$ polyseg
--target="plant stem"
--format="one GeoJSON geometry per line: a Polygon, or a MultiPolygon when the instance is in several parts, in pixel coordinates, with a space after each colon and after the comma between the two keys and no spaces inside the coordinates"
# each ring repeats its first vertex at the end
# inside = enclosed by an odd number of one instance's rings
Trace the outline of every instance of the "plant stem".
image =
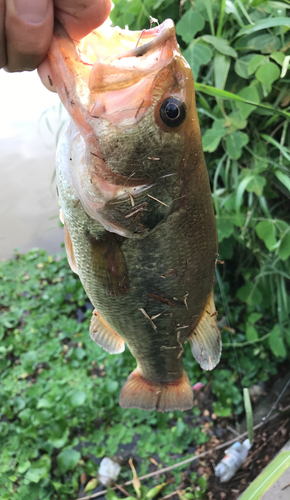
{"type": "Polygon", "coordinates": [[[226,0],[221,0],[220,13],[219,21],[217,31],[216,37],[221,37],[222,30],[223,26],[223,22],[225,10],[226,0]]]}

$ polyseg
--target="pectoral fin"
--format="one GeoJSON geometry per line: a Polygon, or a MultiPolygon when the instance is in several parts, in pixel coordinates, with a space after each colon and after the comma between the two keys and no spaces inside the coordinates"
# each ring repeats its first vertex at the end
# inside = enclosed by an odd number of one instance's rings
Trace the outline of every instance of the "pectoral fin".
{"type": "Polygon", "coordinates": [[[184,370],[182,377],[173,382],[163,383],[157,383],[146,380],[140,373],[138,368],[131,373],[121,391],[119,402],[120,406],[124,408],[137,408],[148,411],[155,410],[163,412],[177,410],[189,410],[193,405],[193,392],[187,375],[184,370]]]}
{"type": "Polygon", "coordinates": [[[107,232],[99,239],[98,239],[91,235],[88,230],[87,235],[89,242],[91,271],[93,275],[97,276],[100,283],[107,288],[109,294],[121,297],[127,293],[129,289],[129,278],[127,266],[121,247],[121,243],[122,239],[117,235],[112,233],[107,232]]]}
{"type": "Polygon", "coordinates": [[[190,343],[193,356],[204,370],[211,370],[219,363],[222,348],[220,334],[217,324],[215,307],[214,303],[213,292],[212,290],[203,313],[198,323],[193,332],[189,335],[188,339],[190,343]]]}
{"type": "Polygon", "coordinates": [[[98,345],[111,354],[115,354],[123,352],[125,348],[124,341],[106,322],[96,310],[94,310],[90,325],[90,333],[91,337],[98,345]]]}

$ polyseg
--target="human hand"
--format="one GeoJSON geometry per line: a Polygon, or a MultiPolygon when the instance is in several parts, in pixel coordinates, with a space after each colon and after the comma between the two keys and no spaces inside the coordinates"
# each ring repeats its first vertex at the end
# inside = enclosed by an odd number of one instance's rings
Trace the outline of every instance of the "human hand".
{"type": "Polygon", "coordinates": [[[22,71],[26,70],[31,71],[38,67],[40,76],[47,73],[48,62],[44,59],[50,45],[53,31],[54,16],[61,23],[72,39],[79,40],[103,23],[109,15],[111,6],[111,0],[0,0],[0,68],[4,68],[9,72],[22,71]]]}

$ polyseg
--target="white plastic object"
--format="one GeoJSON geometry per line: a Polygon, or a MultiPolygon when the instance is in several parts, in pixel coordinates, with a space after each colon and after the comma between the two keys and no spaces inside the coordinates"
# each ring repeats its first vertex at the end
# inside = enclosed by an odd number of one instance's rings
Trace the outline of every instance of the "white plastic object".
{"type": "Polygon", "coordinates": [[[101,462],[98,474],[99,481],[105,486],[109,486],[113,484],[117,479],[121,469],[121,466],[116,462],[110,458],[109,457],[105,457],[101,462]]]}
{"type": "Polygon", "coordinates": [[[251,447],[251,445],[248,438],[243,443],[235,442],[230,448],[225,451],[226,455],[219,463],[215,469],[215,475],[220,478],[220,482],[226,482],[230,480],[241,466],[248,456],[248,452],[251,447]]]}

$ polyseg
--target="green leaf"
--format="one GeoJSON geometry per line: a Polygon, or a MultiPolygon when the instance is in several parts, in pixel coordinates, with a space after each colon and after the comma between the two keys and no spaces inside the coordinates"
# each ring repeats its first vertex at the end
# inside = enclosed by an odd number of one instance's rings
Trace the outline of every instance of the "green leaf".
{"type": "Polygon", "coordinates": [[[37,483],[43,478],[47,478],[51,467],[51,460],[49,456],[47,455],[42,455],[42,457],[38,460],[32,463],[31,467],[30,468],[26,473],[25,475],[25,479],[30,482],[37,483]]]}
{"type": "Polygon", "coordinates": [[[257,331],[254,326],[250,325],[246,327],[246,336],[247,340],[253,342],[259,338],[258,332],[257,331]]]}
{"type": "Polygon", "coordinates": [[[290,451],[283,451],[278,455],[250,485],[242,495],[239,500],[260,500],[264,494],[290,466],[290,451]]]}
{"type": "Polygon", "coordinates": [[[218,239],[219,243],[224,239],[229,237],[230,236],[231,236],[234,231],[234,225],[228,219],[219,217],[217,215],[216,220],[216,222],[218,234],[218,239]]]}
{"type": "Polygon", "coordinates": [[[96,488],[98,484],[98,482],[97,478],[92,478],[87,484],[84,490],[84,492],[87,492],[92,490],[96,488]]]}
{"type": "Polygon", "coordinates": [[[276,230],[275,225],[273,222],[269,221],[262,221],[257,224],[256,228],[256,232],[259,238],[263,240],[267,248],[271,251],[276,244],[277,243],[276,236],[276,230]]]}
{"type": "Polygon", "coordinates": [[[36,408],[38,409],[45,408],[49,408],[54,406],[55,405],[54,398],[40,398],[37,403],[37,404],[36,408]]]}
{"type": "Polygon", "coordinates": [[[240,128],[241,130],[244,129],[247,125],[247,120],[241,117],[241,115],[239,111],[234,111],[228,115],[227,119],[234,128],[239,130],[240,128]]]}
{"type": "MultiPolygon", "coordinates": [[[[256,103],[260,103],[260,98],[257,90],[255,86],[254,85],[250,85],[243,88],[238,94],[238,96],[239,96],[247,101],[251,101],[256,103]]],[[[256,108],[256,106],[248,104],[244,102],[236,102],[236,105],[240,112],[241,118],[242,118],[246,119],[256,108]]]]}
{"type": "Polygon", "coordinates": [[[259,320],[263,317],[263,314],[261,313],[256,313],[254,312],[249,315],[247,319],[247,323],[252,324],[256,323],[259,320]]]}
{"type": "Polygon", "coordinates": [[[15,398],[13,402],[13,408],[15,412],[16,413],[17,413],[24,409],[26,405],[25,400],[19,396],[15,398]]]}
{"type": "Polygon", "coordinates": [[[285,54],[281,52],[273,52],[270,56],[271,60],[272,59],[278,64],[282,66],[285,59],[285,54]]]}
{"type": "Polygon", "coordinates": [[[283,341],[281,329],[279,324],[276,324],[270,333],[269,340],[269,346],[271,350],[276,357],[280,357],[284,358],[285,357],[287,353],[284,345],[284,341],[283,341]]]}
{"type": "Polygon", "coordinates": [[[250,282],[248,282],[240,288],[237,292],[237,297],[242,301],[246,303],[250,306],[254,306],[259,304],[262,302],[262,298],[263,298],[261,293],[257,288],[254,283],[250,282]]]}
{"type": "Polygon", "coordinates": [[[254,192],[258,197],[262,196],[263,190],[266,184],[266,180],[263,176],[259,175],[255,175],[251,181],[248,184],[246,188],[247,191],[250,192],[254,192]]]}
{"type": "Polygon", "coordinates": [[[64,419],[60,419],[60,420],[51,423],[49,427],[49,431],[48,438],[49,442],[56,448],[62,448],[66,443],[68,439],[69,433],[69,428],[67,423],[64,419]]]}
{"type": "Polygon", "coordinates": [[[230,416],[232,412],[231,407],[228,407],[218,402],[213,402],[213,409],[215,414],[220,417],[226,417],[230,416]]]}
{"type": "Polygon", "coordinates": [[[214,58],[214,68],[215,82],[215,86],[220,89],[224,89],[227,80],[228,74],[230,67],[230,59],[222,54],[216,53],[215,57],[214,58]]]}
{"type": "Polygon", "coordinates": [[[256,78],[266,87],[268,93],[270,92],[272,87],[272,83],[279,78],[280,74],[280,70],[276,64],[272,62],[269,62],[259,67],[255,74],[256,78]]]}
{"type": "Polygon", "coordinates": [[[237,131],[227,135],[226,140],[226,148],[227,152],[232,159],[239,159],[242,153],[242,148],[248,143],[249,139],[248,135],[242,132],[238,131],[237,131]]]}
{"type": "Polygon", "coordinates": [[[251,59],[248,65],[248,75],[250,75],[254,74],[258,67],[262,65],[266,60],[265,56],[258,54],[251,59]]]}
{"type": "Polygon", "coordinates": [[[276,109],[269,105],[265,105],[260,103],[258,104],[251,101],[246,100],[235,94],[224,90],[213,88],[215,87],[205,85],[200,83],[195,83],[195,90],[203,92],[208,95],[228,100],[232,100],[254,105],[260,108],[262,108],[275,114],[279,114],[284,117],[288,119],[290,118],[290,113],[283,111],[278,108],[276,109]]]}
{"type": "Polygon", "coordinates": [[[285,328],[284,331],[284,337],[289,347],[290,347],[290,328],[285,328]]]}
{"type": "Polygon", "coordinates": [[[234,69],[237,75],[245,79],[249,79],[250,77],[248,70],[250,61],[254,58],[254,54],[248,54],[242,57],[241,57],[235,62],[234,69]]]}
{"type": "Polygon", "coordinates": [[[200,43],[191,43],[183,53],[183,55],[188,62],[192,70],[193,74],[195,80],[197,80],[199,72],[200,66],[208,64],[212,58],[212,50],[207,45],[200,43]]]}
{"type": "Polygon", "coordinates": [[[214,36],[209,35],[205,35],[201,37],[201,39],[210,44],[218,51],[222,54],[229,56],[235,57],[236,58],[237,57],[237,53],[233,48],[229,46],[229,42],[225,39],[214,36]]]}
{"type": "Polygon", "coordinates": [[[290,157],[289,150],[283,146],[277,141],[272,137],[266,134],[261,134],[261,136],[264,140],[268,142],[274,146],[278,149],[279,149],[283,156],[289,161],[290,161],[290,157]]]}
{"type": "Polygon", "coordinates": [[[76,466],[81,457],[81,454],[77,451],[73,449],[68,449],[66,450],[61,452],[57,457],[57,462],[58,466],[62,473],[64,473],[68,471],[69,470],[73,470],[76,466]]]}
{"type": "Polygon", "coordinates": [[[202,139],[203,150],[205,151],[212,152],[216,150],[219,144],[221,139],[226,135],[227,131],[227,130],[224,126],[224,119],[218,119],[213,122],[212,128],[207,130],[203,136],[202,139]]]}
{"type": "Polygon", "coordinates": [[[244,27],[245,28],[240,29],[236,36],[237,37],[239,37],[243,35],[249,35],[253,33],[264,29],[271,28],[277,26],[284,26],[290,28],[290,22],[289,18],[279,17],[277,18],[269,18],[258,21],[253,25],[249,25],[244,27]]]}
{"type": "Polygon", "coordinates": [[[196,12],[192,8],[187,11],[177,23],[176,26],[176,33],[181,36],[184,42],[188,44],[195,36],[197,32],[203,30],[205,24],[205,20],[200,14],[196,12]]]}
{"type": "Polygon", "coordinates": [[[290,232],[288,229],[288,232],[282,237],[278,250],[278,255],[281,260],[285,261],[289,258],[290,254],[290,232]]]}
{"type": "Polygon", "coordinates": [[[164,482],[156,486],[148,491],[145,496],[146,499],[152,499],[156,497],[164,488],[167,484],[168,483],[164,482]]]}
{"type": "Polygon", "coordinates": [[[235,44],[235,48],[239,50],[252,50],[256,52],[261,52],[262,54],[266,54],[278,51],[281,45],[279,38],[267,33],[268,34],[260,34],[256,36],[251,36],[253,35],[241,37],[235,44]]]}
{"type": "Polygon", "coordinates": [[[29,460],[25,461],[26,462],[20,464],[17,469],[20,474],[22,474],[26,472],[29,468],[31,466],[31,462],[29,460]]]}
{"type": "Polygon", "coordinates": [[[284,60],[283,63],[280,78],[281,76],[281,79],[285,77],[288,71],[290,64],[290,56],[288,55],[286,55],[284,60]]]}
{"type": "Polygon", "coordinates": [[[248,436],[250,443],[251,445],[253,441],[253,436],[254,432],[253,427],[253,415],[251,401],[248,388],[243,388],[244,403],[246,414],[246,418],[247,426],[248,436]]]}
{"type": "Polygon", "coordinates": [[[86,399],[86,394],[82,391],[78,391],[76,390],[72,393],[71,393],[68,399],[69,404],[74,407],[81,406],[83,405],[86,399]]]}
{"type": "Polygon", "coordinates": [[[279,170],[275,170],[275,175],[277,178],[288,190],[290,193],[290,180],[289,176],[285,175],[284,173],[279,170]]]}

